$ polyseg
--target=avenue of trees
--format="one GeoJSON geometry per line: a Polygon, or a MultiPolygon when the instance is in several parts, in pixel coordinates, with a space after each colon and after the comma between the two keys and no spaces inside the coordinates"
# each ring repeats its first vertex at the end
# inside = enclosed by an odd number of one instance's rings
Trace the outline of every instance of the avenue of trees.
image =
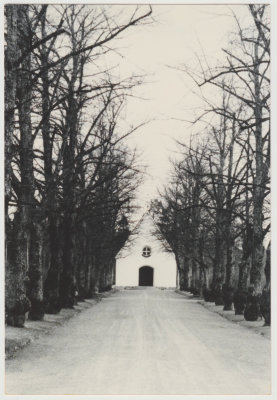
{"type": "Polygon", "coordinates": [[[223,50],[226,59],[221,65],[209,66],[205,57],[199,57],[198,62],[199,68],[191,70],[187,65],[182,70],[191,77],[201,91],[206,107],[194,122],[194,133],[191,137],[189,144],[184,142],[178,144],[181,157],[172,164],[172,179],[161,194],[161,199],[154,200],[152,207],[158,226],[173,250],[177,261],[180,288],[201,296],[217,305],[224,305],[224,310],[230,310],[234,306],[236,314],[243,314],[246,320],[257,320],[262,314],[266,324],[270,324],[270,125],[270,46],[269,11],[267,5],[248,5],[248,12],[250,20],[247,29],[243,28],[236,16],[237,30],[231,38],[229,47],[223,50]]]}
{"type": "Polygon", "coordinates": [[[138,25],[148,22],[152,11],[150,6],[129,6],[123,14],[117,7],[77,5],[30,5],[18,4],[5,6],[5,191],[5,222],[6,242],[5,253],[6,271],[5,278],[6,320],[9,325],[23,326],[27,310],[29,318],[36,320],[42,319],[45,312],[56,313],[63,307],[72,307],[76,301],[93,296],[97,292],[111,287],[114,281],[114,263],[115,256],[129,235],[129,218],[132,213],[134,194],[140,179],[135,151],[128,149],[123,140],[137,128],[122,131],[119,127],[119,121],[126,99],[134,86],[140,82],[140,77],[118,78],[112,66],[105,67],[105,57],[115,49],[116,42],[123,34],[138,25]]]}

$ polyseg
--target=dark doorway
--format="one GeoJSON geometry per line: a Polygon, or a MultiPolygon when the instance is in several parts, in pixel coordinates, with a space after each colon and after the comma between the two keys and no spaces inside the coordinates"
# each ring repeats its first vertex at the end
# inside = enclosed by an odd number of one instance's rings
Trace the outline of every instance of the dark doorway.
{"type": "Polygon", "coordinates": [[[139,269],[139,286],[153,286],[153,272],[154,272],[153,268],[148,266],[144,266],[139,269]]]}

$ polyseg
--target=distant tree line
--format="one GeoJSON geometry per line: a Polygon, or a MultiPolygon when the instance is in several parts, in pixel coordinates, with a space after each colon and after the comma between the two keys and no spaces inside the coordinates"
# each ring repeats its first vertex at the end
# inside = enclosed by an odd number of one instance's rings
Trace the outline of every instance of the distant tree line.
{"type": "Polygon", "coordinates": [[[56,313],[63,307],[72,307],[76,301],[91,297],[94,293],[111,287],[114,279],[114,260],[117,253],[124,244],[129,234],[129,220],[132,210],[135,190],[140,180],[136,152],[127,148],[123,139],[138,128],[131,128],[123,133],[118,124],[126,99],[133,86],[141,82],[139,77],[131,77],[124,80],[117,77],[113,68],[105,62],[105,57],[115,48],[114,42],[127,30],[148,20],[152,11],[150,6],[130,6],[123,14],[118,7],[78,5],[32,5],[19,4],[5,6],[5,178],[6,285],[5,290],[7,324],[23,327],[26,311],[32,320],[42,319],[45,312],[56,313]]]}
{"type": "Polygon", "coordinates": [[[270,165],[270,47],[269,10],[267,5],[248,5],[249,25],[244,29],[236,16],[237,30],[231,38],[229,49],[224,49],[226,63],[211,67],[205,57],[199,57],[199,69],[192,70],[187,66],[182,68],[202,91],[207,87],[212,93],[205,95],[205,109],[194,123],[195,134],[191,136],[190,143],[179,143],[180,158],[173,163],[171,182],[161,194],[162,198],[153,202],[152,208],[160,229],[174,251],[178,267],[180,288],[202,296],[207,301],[213,301],[217,305],[224,305],[224,310],[231,310],[233,303],[236,314],[243,314],[246,320],[257,320],[262,314],[266,324],[270,324],[270,165]],[[214,95],[213,87],[217,89],[218,96],[214,95]]]}

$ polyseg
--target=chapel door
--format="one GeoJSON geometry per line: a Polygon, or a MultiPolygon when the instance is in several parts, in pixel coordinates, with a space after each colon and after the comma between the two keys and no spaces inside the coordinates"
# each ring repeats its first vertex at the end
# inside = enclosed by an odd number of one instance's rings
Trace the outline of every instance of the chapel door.
{"type": "Polygon", "coordinates": [[[154,270],[152,267],[148,266],[144,266],[139,269],[139,286],[153,286],[153,278],[154,270]]]}

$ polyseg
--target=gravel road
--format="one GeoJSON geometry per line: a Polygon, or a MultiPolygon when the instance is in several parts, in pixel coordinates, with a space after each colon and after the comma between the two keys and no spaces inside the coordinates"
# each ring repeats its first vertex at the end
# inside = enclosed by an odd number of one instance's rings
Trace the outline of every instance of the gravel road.
{"type": "Polygon", "coordinates": [[[19,353],[16,358],[6,361],[6,394],[45,394],[200,394],[270,394],[270,341],[207,310],[193,300],[180,295],[171,290],[161,290],[153,288],[146,288],[137,290],[121,290],[102,300],[98,305],[84,311],[50,334],[43,336],[19,353]]]}

